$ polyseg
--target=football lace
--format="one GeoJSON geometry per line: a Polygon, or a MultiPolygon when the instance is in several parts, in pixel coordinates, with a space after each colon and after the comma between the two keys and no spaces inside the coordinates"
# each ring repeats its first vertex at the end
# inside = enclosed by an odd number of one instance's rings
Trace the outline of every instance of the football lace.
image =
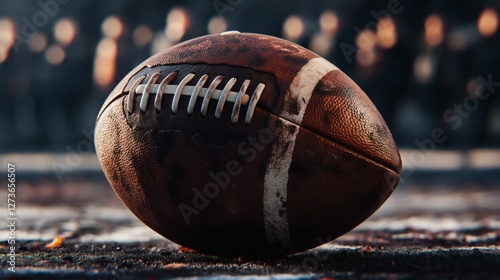
{"type": "Polygon", "coordinates": [[[250,84],[251,80],[245,79],[238,91],[231,91],[232,87],[236,84],[237,78],[233,77],[227,81],[222,90],[217,88],[223,80],[223,76],[219,75],[214,78],[208,87],[203,87],[209,78],[208,74],[205,74],[200,77],[194,86],[186,85],[197,76],[193,73],[188,74],[180,81],[178,85],[171,85],[170,82],[177,76],[177,72],[172,72],[165,77],[159,84],[156,83],[161,76],[161,72],[154,72],[146,84],[140,84],[147,76],[141,76],[134,81],[129,91],[127,109],[128,113],[133,113],[135,95],[142,95],[140,100],[139,107],[142,112],[146,112],[150,94],[155,94],[154,106],[157,111],[162,111],[162,99],[164,94],[173,94],[173,100],[170,108],[173,113],[177,113],[179,104],[180,96],[183,95],[191,96],[187,108],[188,115],[192,115],[198,98],[203,98],[200,112],[203,117],[207,115],[209,103],[211,99],[218,100],[215,112],[215,118],[220,120],[225,103],[228,102],[234,103],[231,115],[231,122],[234,124],[238,122],[241,106],[247,105],[247,109],[245,117],[245,124],[250,124],[258,101],[265,87],[263,83],[258,84],[250,97],[246,92],[250,84]]]}

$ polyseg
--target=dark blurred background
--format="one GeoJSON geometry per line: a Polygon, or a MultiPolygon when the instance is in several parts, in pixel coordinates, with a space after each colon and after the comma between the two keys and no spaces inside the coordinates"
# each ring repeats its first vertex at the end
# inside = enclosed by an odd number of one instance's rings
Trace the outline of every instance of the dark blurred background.
{"type": "Polygon", "coordinates": [[[443,130],[446,140],[433,143],[436,149],[500,148],[500,70],[499,1],[404,1],[392,0],[370,1],[351,0],[331,1],[264,1],[260,0],[154,1],[1,0],[0,5],[0,153],[23,152],[68,152],[66,147],[74,147],[93,129],[96,116],[104,100],[118,81],[140,62],[162,49],[197,36],[231,30],[269,34],[297,42],[330,60],[360,85],[379,108],[400,147],[423,150],[418,143],[433,137],[435,129],[443,130]]]}

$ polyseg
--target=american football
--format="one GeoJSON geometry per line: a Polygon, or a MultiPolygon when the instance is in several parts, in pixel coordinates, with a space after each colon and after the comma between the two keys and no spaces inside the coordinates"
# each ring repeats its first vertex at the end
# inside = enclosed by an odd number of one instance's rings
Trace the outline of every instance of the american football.
{"type": "Polygon", "coordinates": [[[108,181],[125,205],[145,224],[171,241],[200,252],[218,255],[284,255],[308,250],[340,236],[357,226],[375,212],[391,194],[398,184],[402,165],[398,149],[386,124],[372,102],[358,85],[333,64],[298,44],[270,36],[232,31],[192,39],[169,48],[147,59],[128,74],[113,90],[102,107],[96,120],[95,141],[97,155],[108,181]]]}

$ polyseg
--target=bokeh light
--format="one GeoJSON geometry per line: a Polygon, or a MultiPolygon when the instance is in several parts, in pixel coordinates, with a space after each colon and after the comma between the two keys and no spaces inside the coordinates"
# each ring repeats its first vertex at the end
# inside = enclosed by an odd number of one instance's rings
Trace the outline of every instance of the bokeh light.
{"type": "Polygon", "coordinates": [[[464,49],[467,45],[469,42],[469,40],[464,32],[460,30],[456,29],[452,29],[448,34],[447,41],[447,47],[452,50],[455,51],[460,51],[464,49]]]}
{"type": "Polygon", "coordinates": [[[116,41],[110,38],[104,38],[98,43],[96,51],[96,56],[94,62],[94,69],[93,73],[95,82],[98,86],[105,87],[110,85],[113,81],[115,77],[116,69],[116,60],[118,51],[118,47],[116,41]]]}
{"type": "Polygon", "coordinates": [[[0,45],[8,49],[11,47],[15,40],[15,28],[14,24],[12,20],[8,18],[1,18],[0,21],[0,45]]]}
{"type": "Polygon", "coordinates": [[[209,33],[212,34],[216,34],[221,33],[227,30],[228,25],[226,20],[225,19],[225,18],[219,16],[215,16],[210,19],[210,20],[207,27],[209,33]]]}
{"type": "Polygon", "coordinates": [[[71,44],[75,37],[77,32],[77,28],[75,22],[71,19],[67,18],[63,18],[59,20],[55,23],[54,30],[54,35],[57,41],[63,46],[67,46],[71,44]]]}
{"type": "Polygon", "coordinates": [[[442,43],[443,39],[443,22],[441,18],[437,15],[431,15],[426,19],[425,24],[425,39],[426,43],[430,46],[436,46],[442,43]]]}
{"type": "Polygon", "coordinates": [[[366,67],[371,66],[375,61],[376,57],[374,49],[377,38],[375,33],[367,28],[359,33],[355,41],[358,51],[356,54],[356,59],[359,65],[366,67]]]}
{"type": "Polygon", "coordinates": [[[356,42],[355,42],[358,49],[365,50],[370,50],[374,48],[377,38],[376,39],[376,35],[373,31],[366,29],[362,31],[357,35],[356,42]]]}
{"type": "Polygon", "coordinates": [[[103,34],[107,37],[111,38],[116,39],[122,35],[124,27],[122,21],[116,16],[108,16],[103,22],[101,27],[103,34]]]}
{"type": "MultiPolygon", "coordinates": [[[[404,12],[391,13],[388,6],[375,9],[368,2],[358,1],[344,5],[327,2],[316,5],[296,1],[287,5],[272,5],[263,10],[255,2],[232,6],[238,0],[224,1],[226,9],[218,11],[209,3],[202,6],[179,2],[158,5],[144,13],[131,3],[107,3],[87,9],[77,6],[67,6],[56,15],[41,13],[36,1],[21,10],[19,5],[6,5],[0,10],[0,65],[4,87],[3,92],[7,92],[15,85],[22,84],[24,96],[35,95],[37,90],[44,91],[42,87],[28,87],[28,83],[18,81],[18,77],[34,77],[33,83],[48,85],[61,84],[61,89],[72,80],[59,81],[68,71],[82,73],[81,80],[88,78],[83,89],[97,99],[102,99],[125,74],[146,58],[178,43],[207,34],[219,34],[228,30],[271,34],[298,43],[337,65],[360,84],[368,92],[376,95],[373,101],[381,103],[381,112],[389,116],[388,123],[399,126],[399,108],[405,102],[416,102],[414,119],[422,117],[420,130],[409,128],[396,135],[403,144],[412,145],[417,133],[425,133],[424,125],[442,125],[442,114],[450,106],[473,94],[478,85],[477,77],[481,74],[487,82],[491,73],[494,82],[500,76],[495,65],[500,54],[497,50],[500,36],[500,6],[490,1],[466,4],[459,1],[452,6],[435,5],[405,6],[404,12]],[[428,114],[439,114],[431,124],[428,114]],[[430,108],[424,108],[426,102],[435,104],[430,108]],[[8,6],[12,6],[10,11],[2,9],[8,6]],[[400,93],[401,98],[390,98],[400,93]],[[39,69],[49,69],[41,74],[39,69]]],[[[484,145],[500,143],[500,130],[490,131],[486,128],[492,121],[492,111],[500,111],[500,104],[496,94],[491,94],[485,106],[478,107],[478,113],[464,122],[463,130],[469,129],[479,136],[468,141],[455,138],[463,133],[457,130],[450,131],[450,141],[440,146],[446,148],[455,143],[467,145],[480,138],[484,145]]],[[[32,127],[42,124],[34,117],[15,125],[20,126],[32,121],[32,127]]],[[[35,114],[53,114],[49,111],[35,114]]],[[[5,135],[0,141],[8,141],[5,135]]],[[[39,132],[33,132],[34,138],[39,132]]],[[[87,105],[96,104],[89,101],[87,105]]]]}
{"type": "Polygon", "coordinates": [[[0,63],[3,63],[7,58],[8,54],[8,50],[2,46],[0,44],[0,63]]]}
{"type": "Polygon", "coordinates": [[[48,63],[53,65],[57,65],[61,64],[64,60],[66,55],[64,50],[61,46],[55,45],[51,45],[45,52],[45,58],[48,63]]]}
{"type": "Polygon", "coordinates": [[[320,16],[319,20],[321,31],[326,34],[333,35],[334,35],[338,32],[339,26],[339,20],[337,14],[331,11],[328,10],[323,12],[320,16]]]}
{"type": "Polygon", "coordinates": [[[29,39],[28,45],[31,51],[36,52],[34,53],[39,53],[43,52],[46,48],[48,44],[48,40],[46,35],[38,32],[34,34],[30,40],[29,39]]]}
{"type": "Polygon", "coordinates": [[[376,55],[374,49],[369,49],[365,50],[361,49],[356,54],[356,59],[359,65],[366,67],[373,65],[374,61],[375,63],[376,55]]]}
{"type": "Polygon", "coordinates": [[[304,32],[305,28],[303,20],[298,16],[293,15],[288,17],[285,21],[283,25],[283,37],[291,41],[296,41],[301,37],[304,32]]]}
{"type": "Polygon", "coordinates": [[[431,56],[426,54],[424,54],[417,57],[414,63],[414,74],[415,80],[421,83],[425,83],[429,82],[432,77],[434,73],[433,60],[431,56]]]}
{"type": "Polygon", "coordinates": [[[104,38],[98,43],[96,53],[97,51],[97,56],[100,56],[110,58],[116,58],[117,52],[117,46],[116,41],[113,40],[108,38],[104,38]]]}
{"type": "Polygon", "coordinates": [[[467,94],[472,96],[477,95],[483,91],[484,89],[483,85],[475,78],[473,78],[469,80],[466,85],[466,90],[467,94]]]}
{"type": "Polygon", "coordinates": [[[164,33],[165,32],[157,32],[154,37],[151,46],[151,54],[155,54],[173,45],[175,43],[168,39],[164,33]]]}
{"type": "Polygon", "coordinates": [[[478,29],[480,34],[485,37],[489,37],[495,34],[498,28],[498,15],[496,11],[492,9],[489,8],[484,10],[479,17],[479,18],[477,22],[478,29]]]}
{"type": "Polygon", "coordinates": [[[14,24],[12,20],[8,18],[1,18],[0,21],[0,63],[3,63],[8,57],[10,49],[14,43],[15,39],[15,28],[14,24]]]}
{"type": "Polygon", "coordinates": [[[327,56],[329,53],[332,47],[333,43],[333,38],[330,36],[326,35],[322,32],[318,33],[316,33],[312,38],[309,46],[312,51],[322,56],[327,56]]]}
{"type": "Polygon", "coordinates": [[[168,39],[172,41],[176,42],[180,41],[183,37],[189,24],[189,17],[187,13],[183,8],[176,7],[171,10],[167,16],[166,21],[165,33],[168,39]]]}
{"type": "Polygon", "coordinates": [[[144,25],[140,25],[134,29],[133,34],[133,38],[136,45],[140,47],[143,47],[150,43],[153,37],[153,32],[152,28],[148,25],[142,24],[144,25]]]}
{"type": "Polygon", "coordinates": [[[103,87],[109,86],[113,81],[116,73],[115,61],[111,59],[104,58],[100,57],[102,58],[97,58],[94,62],[94,80],[97,85],[103,87]]]}
{"type": "Polygon", "coordinates": [[[397,33],[396,26],[394,22],[391,18],[383,18],[378,22],[377,29],[377,44],[380,48],[385,49],[389,49],[393,47],[396,43],[397,41],[397,33]]]}

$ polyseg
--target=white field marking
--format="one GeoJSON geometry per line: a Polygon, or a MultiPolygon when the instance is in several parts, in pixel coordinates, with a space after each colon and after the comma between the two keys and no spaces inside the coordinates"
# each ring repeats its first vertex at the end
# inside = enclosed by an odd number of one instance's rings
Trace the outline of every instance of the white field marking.
{"type": "Polygon", "coordinates": [[[267,241],[271,244],[281,243],[284,248],[292,249],[289,232],[289,228],[287,214],[287,195],[288,173],[291,163],[296,137],[310,98],[314,89],[319,81],[328,73],[338,68],[329,62],[322,58],[314,58],[302,67],[295,77],[286,94],[283,108],[280,114],[282,118],[279,119],[283,127],[276,133],[271,149],[271,153],[270,160],[267,166],[264,184],[264,195],[263,199],[264,211],[265,232],[267,241]],[[290,105],[296,105],[297,110],[292,110],[290,105]],[[296,127],[291,131],[287,128],[296,127]]]}
{"type": "MultiPolygon", "coordinates": [[[[185,85],[180,95],[191,96],[196,86],[190,85],[185,85]]],[[[227,96],[226,101],[234,103],[238,95],[239,91],[229,91],[227,96]]],[[[167,85],[163,93],[163,94],[167,94],[174,95],[178,85],[167,85]]],[[[135,93],[138,95],[142,94],[145,88],[146,88],[146,84],[141,84],[136,88],[135,93]]],[[[211,98],[217,100],[221,97],[222,90],[216,89],[214,93],[211,98]]],[[[247,105],[250,98],[247,94],[243,94],[242,98],[241,105],[247,105]]],[[[151,85],[151,89],[150,94],[154,94],[158,93],[159,84],[156,84],[151,85]]],[[[206,93],[206,87],[203,87],[199,93],[198,98],[204,98],[206,93]]]]}

